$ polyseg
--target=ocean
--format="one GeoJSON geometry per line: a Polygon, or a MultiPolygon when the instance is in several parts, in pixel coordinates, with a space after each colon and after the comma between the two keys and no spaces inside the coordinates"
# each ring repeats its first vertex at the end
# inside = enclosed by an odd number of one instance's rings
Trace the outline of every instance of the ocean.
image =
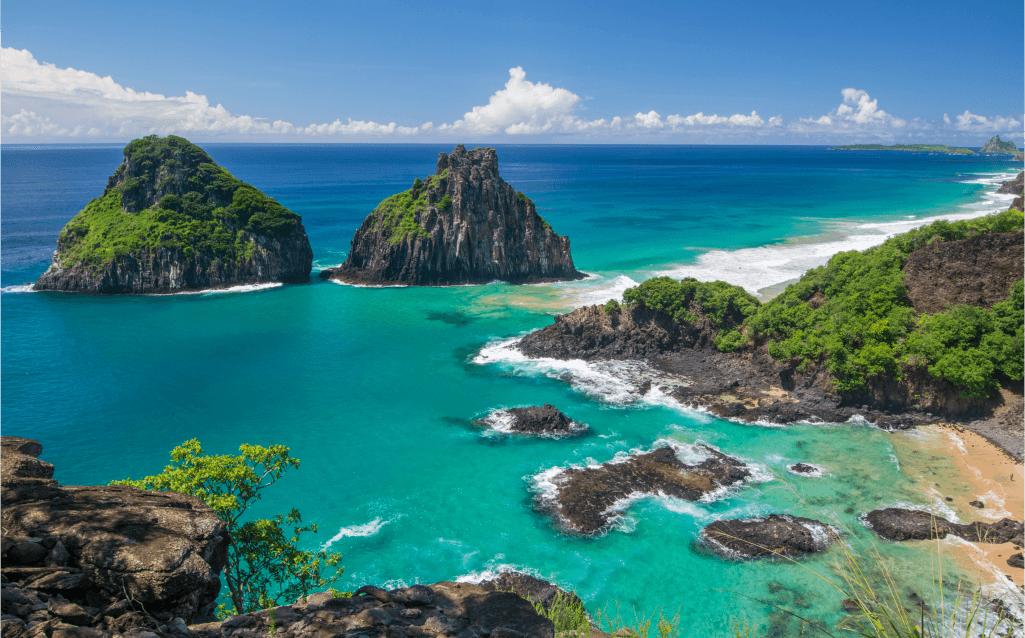
{"type": "MultiPolygon", "coordinates": [[[[160,472],[174,446],[196,437],[210,453],[232,453],[242,443],[287,445],[302,464],[267,492],[252,514],[262,516],[297,509],[320,529],[307,546],[343,552],[344,575],[337,589],[477,579],[506,568],[523,570],[578,591],[591,613],[618,605],[624,615],[680,612],[688,636],[726,636],[731,618],[793,634],[799,623],[779,607],[831,624],[841,619],[840,594],[819,578],[839,556],[838,548],[800,562],[723,560],[700,546],[698,531],[714,519],[784,513],[830,518],[846,528],[852,548],[872,541],[859,516],[876,507],[904,504],[956,517],[958,512],[907,474],[902,455],[917,434],[887,434],[864,422],[773,427],[735,423],[682,407],[657,391],[639,395],[630,365],[522,360],[509,344],[578,305],[603,302],[648,277],[660,274],[727,280],[765,298],[840,250],[863,249],[931,219],[961,219],[1005,209],[1011,198],[995,194],[996,185],[1021,169],[1006,157],[973,157],[784,146],[496,146],[502,178],[532,198],[556,232],[570,236],[576,267],[592,276],[581,282],[513,287],[506,284],[421,289],[352,287],[317,280],[318,270],[344,261],[353,232],[379,201],[433,172],[438,154],[450,145],[272,145],[204,144],[215,161],[301,215],[315,254],[310,284],[154,297],[98,297],[26,292],[47,267],[63,224],[102,190],[121,159],[121,145],[2,146],[2,219],[0,223],[2,431],[40,440],[61,484],[94,484],[160,472]],[[700,503],[648,497],[620,503],[616,528],[596,538],[569,537],[534,505],[548,496],[559,468],[593,464],[668,443],[686,455],[700,442],[745,459],[756,472],[744,485],[700,503]],[[513,437],[477,428],[474,423],[497,409],[548,402],[591,429],[587,436],[562,440],[513,437]],[[797,460],[822,467],[821,477],[798,477],[785,469],[797,460]]],[[[918,547],[878,543],[902,587],[930,588],[933,556],[918,547]]]]}

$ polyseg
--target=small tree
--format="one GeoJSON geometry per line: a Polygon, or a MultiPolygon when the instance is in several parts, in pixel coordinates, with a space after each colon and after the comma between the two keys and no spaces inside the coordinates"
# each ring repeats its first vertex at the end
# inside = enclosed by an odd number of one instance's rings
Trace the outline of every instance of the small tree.
{"type": "Polygon", "coordinates": [[[170,452],[173,463],[165,467],[161,474],[136,480],[128,479],[111,483],[159,491],[169,490],[197,496],[206,502],[226,524],[231,539],[224,574],[231,604],[224,610],[232,615],[275,606],[280,598],[289,602],[305,597],[315,589],[322,589],[337,581],[342,573],[341,554],[322,550],[315,552],[299,549],[299,538],[306,532],[317,533],[316,525],[303,526],[298,510],[268,519],[240,521],[247,508],[262,497],[261,491],[276,482],[289,468],[299,468],[299,460],[289,456],[289,448],[280,444],[266,447],[242,444],[239,455],[207,455],[198,440],[192,438],[170,452]]]}

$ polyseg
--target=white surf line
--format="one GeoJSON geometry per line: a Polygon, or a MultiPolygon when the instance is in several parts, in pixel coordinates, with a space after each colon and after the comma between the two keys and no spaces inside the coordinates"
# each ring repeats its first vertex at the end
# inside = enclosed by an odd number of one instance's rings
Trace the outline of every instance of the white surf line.
{"type": "MultiPolygon", "coordinates": [[[[826,264],[831,257],[840,252],[852,250],[862,251],[881,244],[891,237],[940,220],[955,221],[971,219],[1006,210],[1015,196],[995,193],[995,188],[983,193],[978,201],[960,205],[961,211],[912,219],[882,222],[851,223],[839,231],[844,237],[838,240],[815,243],[811,237],[805,244],[781,243],[771,245],[733,250],[714,250],[698,256],[696,263],[677,266],[654,272],[653,276],[665,275],[677,279],[693,277],[701,281],[721,280],[742,287],[756,297],[764,297],[758,292],[765,288],[800,278],[807,270],[826,264]]],[[[1013,178],[1018,173],[998,173],[964,181],[997,187],[1003,182],[1013,178]]]]}
{"type": "Polygon", "coordinates": [[[322,549],[326,549],[336,542],[344,538],[353,537],[368,537],[376,534],[387,524],[393,522],[397,519],[385,520],[379,517],[377,517],[372,520],[362,525],[355,525],[341,528],[337,533],[322,546],[322,549]]]}

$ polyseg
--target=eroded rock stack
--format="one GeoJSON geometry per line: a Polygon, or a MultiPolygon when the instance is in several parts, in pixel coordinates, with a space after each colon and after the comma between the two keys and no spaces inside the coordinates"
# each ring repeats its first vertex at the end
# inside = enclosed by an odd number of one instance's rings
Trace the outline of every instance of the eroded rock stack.
{"type": "Polygon", "coordinates": [[[349,256],[340,267],[323,271],[319,277],[354,284],[427,286],[488,283],[497,280],[516,284],[574,280],[585,277],[574,268],[568,237],[558,236],[537,212],[533,201],[516,191],[499,176],[497,154],[493,148],[479,148],[468,151],[461,144],[449,155],[439,155],[436,174],[422,181],[418,178],[411,189],[384,200],[365,220],[353,237],[349,256]]]}

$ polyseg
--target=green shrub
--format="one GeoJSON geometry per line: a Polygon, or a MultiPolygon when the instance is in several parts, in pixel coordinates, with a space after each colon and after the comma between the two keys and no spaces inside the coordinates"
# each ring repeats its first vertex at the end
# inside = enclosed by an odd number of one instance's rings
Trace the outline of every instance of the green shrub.
{"type": "Polygon", "coordinates": [[[605,313],[610,314],[620,311],[620,305],[615,299],[611,299],[607,301],[603,308],[605,313]]]}
{"type": "Polygon", "coordinates": [[[759,307],[759,302],[742,288],[720,281],[704,283],[692,278],[687,278],[678,282],[668,277],[664,276],[646,280],[638,286],[627,289],[622,297],[626,303],[639,303],[649,308],[666,312],[679,322],[686,323],[696,321],[698,317],[690,311],[692,304],[697,306],[701,313],[712,321],[713,326],[718,329],[731,327],[739,325],[759,307]]]}
{"type": "Polygon", "coordinates": [[[439,210],[444,211],[449,211],[452,206],[452,199],[449,194],[445,194],[441,199],[438,206],[439,210]]]}

